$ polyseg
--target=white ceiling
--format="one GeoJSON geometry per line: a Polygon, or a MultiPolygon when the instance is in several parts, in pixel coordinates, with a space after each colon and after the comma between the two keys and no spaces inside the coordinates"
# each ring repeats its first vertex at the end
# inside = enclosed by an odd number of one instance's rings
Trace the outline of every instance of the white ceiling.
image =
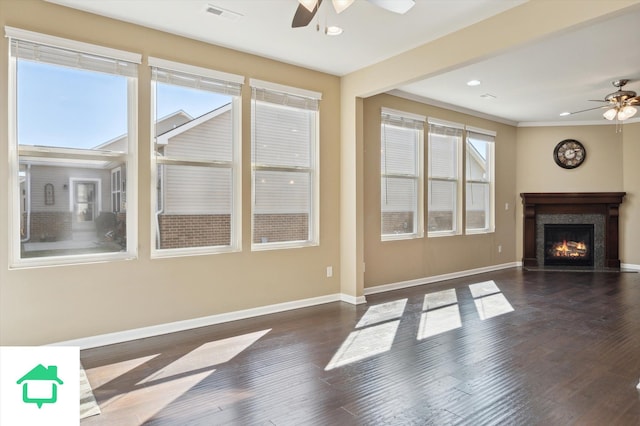
{"type": "MultiPolygon", "coordinates": [[[[356,0],[352,6],[338,16],[332,8],[330,0],[324,1],[316,17],[308,27],[292,29],[291,22],[298,4],[297,0],[46,0],[48,1],[218,45],[341,76],[388,58],[521,4],[527,0],[416,0],[416,4],[406,15],[398,15],[375,6],[365,0],[356,0]],[[234,22],[205,12],[208,4],[243,15],[234,22]],[[344,28],[344,34],[336,37],[326,36],[322,30],[325,25],[338,25],[344,28]]],[[[626,13],[549,39],[398,88],[401,95],[464,111],[476,111],[514,124],[549,123],[604,122],[601,109],[560,118],[562,111],[577,111],[598,106],[592,99],[601,99],[616,89],[610,83],[623,77],[632,80],[624,89],[640,92],[640,7],[636,7],[626,13]],[[476,87],[467,87],[466,81],[477,78],[482,84],[476,87]],[[480,98],[485,93],[493,95],[493,99],[480,98]]]]}

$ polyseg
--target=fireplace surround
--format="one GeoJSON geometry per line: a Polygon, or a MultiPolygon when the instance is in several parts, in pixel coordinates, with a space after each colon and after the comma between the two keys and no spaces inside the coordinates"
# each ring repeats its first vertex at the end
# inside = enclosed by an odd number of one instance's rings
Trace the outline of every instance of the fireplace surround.
{"type": "Polygon", "coordinates": [[[550,266],[549,262],[545,263],[544,232],[545,224],[588,224],[594,226],[593,258],[593,268],[620,268],[619,249],[619,207],[626,193],[622,192],[584,192],[582,193],[520,193],[523,204],[523,255],[522,262],[524,267],[537,267],[550,266]]]}

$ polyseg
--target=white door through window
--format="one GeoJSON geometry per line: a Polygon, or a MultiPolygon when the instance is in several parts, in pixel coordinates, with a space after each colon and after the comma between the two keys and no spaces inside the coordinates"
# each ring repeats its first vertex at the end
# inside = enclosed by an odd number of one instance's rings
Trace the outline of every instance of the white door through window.
{"type": "Polygon", "coordinates": [[[82,223],[93,222],[95,218],[96,203],[96,186],[94,182],[74,182],[74,220],[77,224],[82,223]]]}

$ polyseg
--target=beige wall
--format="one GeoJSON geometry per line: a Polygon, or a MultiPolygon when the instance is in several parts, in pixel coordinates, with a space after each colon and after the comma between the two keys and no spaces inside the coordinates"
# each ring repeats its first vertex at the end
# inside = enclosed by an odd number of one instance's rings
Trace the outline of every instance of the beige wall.
{"type": "MultiPolygon", "coordinates": [[[[385,95],[361,99],[426,75],[437,73],[597,18],[635,4],[637,0],[593,1],[589,8],[576,7],[577,1],[550,4],[543,0],[533,0],[509,12],[343,78],[339,78],[65,8],[37,0],[0,0],[0,24],[130,51],[242,75],[322,92],[321,112],[321,246],[312,248],[251,253],[250,248],[250,95],[247,85],[243,90],[243,253],[150,260],[151,241],[149,156],[150,148],[150,74],[146,65],[141,67],[139,94],[139,166],[138,259],[133,261],[15,270],[8,270],[7,247],[8,200],[6,186],[0,193],[0,247],[0,345],[41,344],[166,323],[340,292],[358,298],[369,287],[515,261],[521,258],[521,214],[519,192],[553,190],[623,190],[639,194],[639,169],[630,157],[638,154],[639,125],[628,126],[631,130],[616,139],[613,127],[515,129],[506,125],[385,95]],[[379,144],[379,109],[382,105],[497,131],[496,146],[496,230],[494,234],[380,243],[379,235],[379,150],[370,148],[379,144]],[[584,141],[589,151],[587,163],[573,174],[562,174],[550,157],[555,142],[568,136],[584,141]],[[334,278],[325,278],[325,266],[334,266],[334,278]],[[521,24],[534,21],[545,25],[525,26],[521,24]],[[504,246],[501,255],[497,251],[497,244],[504,246]],[[546,16],[554,19],[532,19],[546,16]]],[[[640,264],[640,238],[628,238],[639,231],[640,223],[624,228],[623,262],[640,264]]],[[[4,36],[0,42],[0,99],[7,99],[8,44],[4,36]]],[[[8,135],[4,130],[0,134],[0,181],[7,182],[8,135]]],[[[629,196],[621,214],[640,217],[640,201],[629,196]]],[[[7,102],[0,102],[0,130],[8,127],[7,102]]]]}
{"type": "Polygon", "coordinates": [[[365,288],[394,283],[516,261],[515,253],[515,183],[516,131],[515,127],[388,95],[378,95],[364,100],[364,226],[365,288]],[[380,113],[382,107],[390,108],[468,125],[497,132],[495,145],[496,165],[496,229],[493,233],[477,235],[467,235],[394,241],[380,241],[380,113]],[[502,245],[502,251],[498,253],[498,245],[502,245]],[[507,202],[510,209],[504,210],[507,202]]]}
{"type": "MultiPolygon", "coordinates": [[[[139,206],[138,223],[139,247],[137,260],[94,264],[14,270],[8,270],[7,234],[8,214],[7,187],[0,192],[0,340],[3,345],[42,344],[160,324],[278,303],[339,293],[339,237],[340,150],[339,145],[340,81],[337,77],[300,68],[38,1],[10,1],[0,0],[0,24],[144,54],[139,79],[139,206]],[[150,210],[150,73],[145,61],[148,55],[247,76],[243,92],[243,252],[237,253],[150,260],[151,237],[150,210]],[[320,247],[256,252],[250,252],[250,93],[248,77],[290,85],[324,93],[320,108],[321,222],[320,247]],[[334,266],[334,278],[327,278],[325,267],[334,266]]],[[[7,101],[0,103],[0,181],[7,182],[7,101]]],[[[0,99],[7,99],[8,46],[6,37],[0,37],[0,99]]]]}
{"type": "Polygon", "coordinates": [[[622,154],[623,189],[627,194],[620,211],[621,231],[621,239],[620,243],[621,257],[621,262],[629,264],[640,265],[640,166],[638,163],[640,160],[640,121],[632,124],[624,124],[622,136],[623,141],[622,154]]]}
{"type": "MultiPolygon", "coordinates": [[[[623,133],[617,132],[614,125],[592,125],[587,126],[537,127],[520,127],[517,132],[517,194],[525,192],[611,192],[624,191],[623,174],[623,136],[629,125],[625,125],[623,133]],[[552,154],[557,143],[565,139],[575,139],[581,142],[585,147],[587,154],[584,164],[574,169],[563,169],[555,163],[552,154]]],[[[517,259],[522,260],[522,202],[518,195],[517,204],[517,259]]],[[[628,196],[620,207],[625,218],[634,211],[628,196]]],[[[626,257],[631,254],[621,247],[620,255],[622,263],[630,263],[626,257]]],[[[631,192],[631,186],[625,190],[631,192]]],[[[622,233],[626,229],[623,224],[622,233]]]]}

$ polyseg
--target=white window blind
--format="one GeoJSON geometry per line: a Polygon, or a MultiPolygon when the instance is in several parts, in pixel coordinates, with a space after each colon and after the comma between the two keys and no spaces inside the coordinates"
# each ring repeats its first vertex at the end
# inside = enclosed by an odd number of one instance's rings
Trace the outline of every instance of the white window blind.
{"type": "Polygon", "coordinates": [[[65,49],[17,39],[11,39],[11,55],[16,58],[31,61],[97,72],[133,77],[137,76],[137,64],[133,62],[65,49]]]}
{"type": "Polygon", "coordinates": [[[383,240],[421,236],[422,228],[421,224],[422,186],[422,148],[424,133],[424,118],[407,113],[383,109],[381,115],[381,234],[383,240]]]}
{"type": "Polygon", "coordinates": [[[317,214],[318,186],[317,151],[318,113],[320,94],[313,92],[252,80],[252,112],[252,166],[253,170],[252,241],[255,249],[286,245],[317,244],[317,214]]]}
{"type": "Polygon", "coordinates": [[[428,190],[428,201],[427,205],[428,211],[428,230],[431,235],[444,234],[454,234],[459,232],[458,221],[458,210],[460,187],[461,144],[463,135],[463,126],[456,123],[445,122],[429,119],[428,179],[429,183],[428,190]]]}
{"type": "Polygon", "coordinates": [[[201,90],[233,96],[240,96],[242,84],[236,82],[218,79],[210,77],[196,75],[184,72],[152,67],[153,77],[154,81],[167,84],[201,90]]]}

